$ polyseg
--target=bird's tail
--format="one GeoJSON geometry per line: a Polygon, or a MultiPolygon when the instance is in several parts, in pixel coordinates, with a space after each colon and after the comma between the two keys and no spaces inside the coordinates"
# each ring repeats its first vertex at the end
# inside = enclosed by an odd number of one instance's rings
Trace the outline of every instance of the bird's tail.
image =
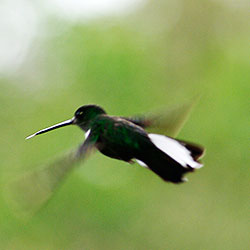
{"type": "Polygon", "coordinates": [[[155,134],[149,134],[149,138],[155,147],[148,154],[144,154],[139,160],[146,164],[148,167],[150,169],[166,181],[169,181],[175,183],[179,183],[187,180],[183,177],[185,173],[194,171],[196,169],[200,169],[203,165],[197,160],[203,155],[204,149],[200,146],[190,143],[174,139],[166,136],[155,134]]]}

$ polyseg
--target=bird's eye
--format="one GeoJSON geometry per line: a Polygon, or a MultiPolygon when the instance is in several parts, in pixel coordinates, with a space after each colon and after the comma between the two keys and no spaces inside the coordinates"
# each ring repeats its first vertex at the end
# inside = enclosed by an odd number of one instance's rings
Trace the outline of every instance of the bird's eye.
{"type": "Polygon", "coordinates": [[[77,113],[77,116],[79,116],[83,115],[83,111],[81,111],[77,113]]]}

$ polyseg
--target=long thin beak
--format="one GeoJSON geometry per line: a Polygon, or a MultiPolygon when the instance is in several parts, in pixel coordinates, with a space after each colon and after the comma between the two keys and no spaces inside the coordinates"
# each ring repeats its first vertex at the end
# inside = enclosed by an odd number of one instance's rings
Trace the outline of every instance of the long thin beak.
{"type": "Polygon", "coordinates": [[[55,129],[66,126],[70,125],[75,124],[75,119],[73,116],[73,118],[57,124],[47,128],[41,130],[27,137],[26,136],[26,140],[27,140],[37,135],[42,134],[55,129]]]}

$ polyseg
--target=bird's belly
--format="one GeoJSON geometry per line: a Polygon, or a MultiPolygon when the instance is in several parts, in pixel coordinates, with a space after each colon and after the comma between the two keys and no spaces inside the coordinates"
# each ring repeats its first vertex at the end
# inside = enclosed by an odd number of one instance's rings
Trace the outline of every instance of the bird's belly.
{"type": "Polygon", "coordinates": [[[103,146],[105,145],[99,144],[98,143],[97,148],[102,154],[103,154],[109,157],[125,161],[130,161],[133,157],[134,159],[133,153],[121,147],[103,146]]]}

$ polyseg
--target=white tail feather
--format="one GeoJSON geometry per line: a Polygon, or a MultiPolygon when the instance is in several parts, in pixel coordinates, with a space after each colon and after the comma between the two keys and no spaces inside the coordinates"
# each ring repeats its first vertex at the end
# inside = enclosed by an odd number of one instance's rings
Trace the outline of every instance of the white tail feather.
{"type": "Polygon", "coordinates": [[[195,161],[191,155],[191,152],[183,145],[179,142],[169,137],[161,135],[155,134],[149,134],[148,136],[155,146],[165,153],[177,162],[184,167],[199,168],[203,167],[200,163],[195,161]]]}

